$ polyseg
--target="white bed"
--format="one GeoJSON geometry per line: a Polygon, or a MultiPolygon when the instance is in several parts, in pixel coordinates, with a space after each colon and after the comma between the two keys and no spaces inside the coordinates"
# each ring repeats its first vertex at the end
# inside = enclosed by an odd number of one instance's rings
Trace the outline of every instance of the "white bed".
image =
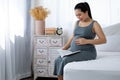
{"type": "MultiPolygon", "coordinates": [[[[107,30],[107,28],[105,29],[107,33],[105,33],[107,36],[107,44],[103,44],[103,45],[96,46],[97,50],[97,53],[98,55],[96,60],[83,61],[77,62],[72,62],[67,64],[64,68],[64,80],[120,80],[120,33],[119,35],[117,31],[116,31],[112,28],[112,30],[108,28],[107,30]],[[107,31],[108,30],[110,31],[107,31]],[[112,35],[109,35],[110,34],[112,35]]],[[[119,26],[117,24],[117,26],[112,26],[109,28],[113,27],[117,30],[119,29],[120,31],[120,23],[119,26]],[[117,27],[118,26],[118,28],[115,28],[117,27]]]]}
{"type": "Polygon", "coordinates": [[[85,61],[79,62],[75,62],[69,63],[65,66],[64,71],[64,80],[120,80],[120,52],[99,52],[98,54],[98,58],[95,60],[85,61]]]}

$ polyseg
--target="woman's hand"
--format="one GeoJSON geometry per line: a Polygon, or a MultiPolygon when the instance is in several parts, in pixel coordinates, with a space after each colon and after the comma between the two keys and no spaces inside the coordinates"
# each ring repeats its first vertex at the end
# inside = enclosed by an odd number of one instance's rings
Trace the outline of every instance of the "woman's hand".
{"type": "Polygon", "coordinates": [[[83,38],[79,38],[75,40],[75,43],[78,45],[82,45],[87,44],[87,39],[83,38]]]}

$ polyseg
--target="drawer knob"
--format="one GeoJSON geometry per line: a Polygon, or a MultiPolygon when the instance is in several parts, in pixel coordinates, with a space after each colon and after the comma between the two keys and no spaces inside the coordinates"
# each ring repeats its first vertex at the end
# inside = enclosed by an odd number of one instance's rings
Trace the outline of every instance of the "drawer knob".
{"type": "Polygon", "coordinates": [[[39,63],[43,63],[45,61],[39,61],[39,63]]]}
{"type": "Polygon", "coordinates": [[[39,40],[40,43],[44,43],[44,41],[39,40]]]}
{"type": "Polygon", "coordinates": [[[39,71],[39,73],[43,73],[45,71],[39,71]]]}
{"type": "Polygon", "coordinates": [[[57,43],[57,41],[53,41],[53,43],[57,43]]]}
{"type": "Polygon", "coordinates": [[[48,63],[51,63],[51,61],[48,61],[48,63]]]}
{"type": "Polygon", "coordinates": [[[43,50],[39,50],[40,54],[41,53],[45,52],[43,50]]]}

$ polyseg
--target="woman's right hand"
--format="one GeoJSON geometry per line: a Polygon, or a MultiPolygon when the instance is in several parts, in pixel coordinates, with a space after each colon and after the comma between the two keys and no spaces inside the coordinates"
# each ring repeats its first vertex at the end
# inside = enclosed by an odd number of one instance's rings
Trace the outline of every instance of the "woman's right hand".
{"type": "Polygon", "coordinates": [[[82,45],[87,44],[87,39],[83,38],[79,38],[75,40],[75,43],[78,45],[82,45]]]}
{"type": "Polygon", "coordinates": [[[63,50],[67,50],[69,48],[74,36],[72,35],[68,40],[67,42],[62,49],[63,50]]]}

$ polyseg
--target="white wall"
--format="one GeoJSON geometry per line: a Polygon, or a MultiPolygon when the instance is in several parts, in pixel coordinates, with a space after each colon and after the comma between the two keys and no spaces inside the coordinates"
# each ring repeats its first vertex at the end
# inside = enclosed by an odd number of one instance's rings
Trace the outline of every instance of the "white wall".
{"type": "Polygon", "coordinates": [[[85,1],[89,2],[90,5],[93,18],[94,19],[98,21],[101,25],[103,27],[107,27],[105,26],[110,25],[110,13],[109,15],[110,11],[110,0],[87,0],[85,1]]]}
{"type": "Polygon", "coordinates": [[[120,23],[120,0],[110,0],[111,3],[110,6],[111,4],[110,9],[110,22],[113,24],[120,23]]]}
{"type": "Polygon", "coordinates": [[[101,25],[102,27],[106,27],[110,25],[116,24],[116,23],[120,22],[120,9],[119,5],[120,1],[118,0],[35,0],[35,6],[37,6],[41,5],[49,9],[51,13],[50,14],[46,20],[46,27],[63,27],[64,31],[64,36],[65,34],[66,38],[70,36],[72,34],[74,22],[77,20],[74,14],[74,8],[75,4],[77,4],[79,2],[83,1],[87,1],[90,5],[92,13],[93,19],[97,20],[101,25]]]}
{"type": "MultiPolygon", "coordinates": [[[[47,8],[51,11],[51,14],[49,16],[47,20],[50,22],[47,22],[48,28],[51,25],[56,26],[60,20],[61,19],[58,19],[58,15],[59,16],[64,15],[64,17],[72,19],[70,17],[66,16],[68,14],[64,14],[67,12],[64,12],[69,10],[70,15],[71,13],[74,14],[70,8],[72,9],[76,3],[83,1],[87,1],[90,5],[92,13],[94,19],[100,22],[103,27],[107,27],[106,26],[120,22],[120,5],[119,7],[120,0],[51,0],[53,1],[49,0],[34,0],[34,6],[39,6],[41,5],[47,8]],[[57,19],[58,21],[55,20],[57,19]],[[71,3],[71,7],[70,5],[71,3]]],[[[60,18],[61,18],[63,17],[59,17],[60,18]]],[[[74,16],[73,14],[72,16],[74,16]]]]}
{"type": "Polygon", "coordinates": [[[115,24],[120,22],[120,6],[119,5],[120,1],[118,0],[87,0],[85,1],[89,2],[91,9],[93,17],[95,20],[99,21],[99,22],[102,26],[103,27],[107,27],[107,26],[115,24]]]}

